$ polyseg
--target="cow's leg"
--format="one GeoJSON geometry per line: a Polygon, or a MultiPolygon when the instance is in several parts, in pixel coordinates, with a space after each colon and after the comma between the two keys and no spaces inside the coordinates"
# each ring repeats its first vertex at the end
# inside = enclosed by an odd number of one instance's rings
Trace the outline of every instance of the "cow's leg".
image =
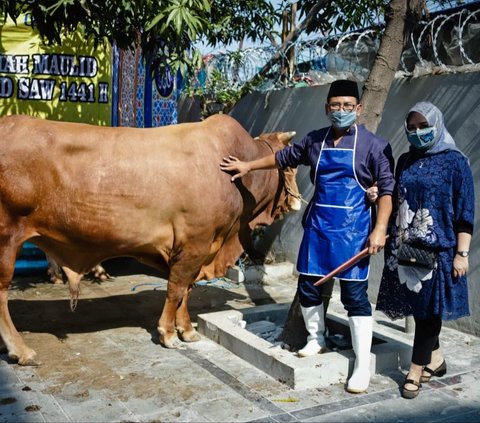
{"type": "Polygon", "coordinates": [[[176,348],[178,341],[175,323],[178,307],[185,307],[180,313],[181,317],[181,322],[179,322],[182,331],[189,333],[189,337],[192,337],[191,332],[195,330],[191,325],[186,302],[182,305],[183,298],[187,299],[189,289],[199,272],[205,257],[200,255],[197,250],[196,255],[191,255],[184,249],[175,259],[174,263],[170,266],[170,272],[167,287],[167,294],[164,307],[159,322],[157,330],[160,336],[160,343],[168,348],[176,348]]]}
{"type": "Polygon", "coordinates": [[[178,339],[176,334],[175,319],[177,309],[179,306],[184,294],[186,288],[180,284],[174,283],[169,279],[167,286],[167,295],[162,313],[160,317],[157,329],[159,333],[159,340],[162,345],[168,348],[177,348],[178,339]]]}
{"type": "Polygon", "coordinates": [[[92,269],[92,270],[94,277],[94,278],[99,280],[104,281],[111,279],[111,277],[103,267],[99,264],[92,269]]]}
{"type": "Polygon", "coordinates": [[[51,258],[47,255],[46,258],[47,258],[48,266],[47,273],[50,277],[50,281],[55,284],[62,284],[64,283],[62,271],[61,267],[56,263],[56,261],[51,258]]]}
{"type": "Polygon", "coordinates": [[[200,336],[197,331],[193,328],[188,311],[188,300],[190,293],[192,289],[192,284],[186,290],[183,298],[176,312],[176,316],[175,321],[177,333],[179,337],[182,341],[189,342],[194,342],[200,340],[200,336]]]}
{"type": "Polygon", "coordinates": [[[0,257],[0,337],[3,341],[8,351],[8,357],[16,361],[21,365],[37,365],[35,358],[36,354],[34,350],[26,346],[22,338],[16,329],[11,318],[8,307],[8,288],[11,282],[13,276],[16,254],[16,249],[11,246],[3,246],[0,257]]]}

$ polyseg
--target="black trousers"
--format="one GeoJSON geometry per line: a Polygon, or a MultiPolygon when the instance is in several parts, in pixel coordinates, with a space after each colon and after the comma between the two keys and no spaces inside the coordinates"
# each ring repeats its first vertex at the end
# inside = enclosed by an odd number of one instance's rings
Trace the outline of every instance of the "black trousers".
{"type": "Polygon", "coordinates": [[[415,317],[415,331],[413,348],[412,359],[412,363],[424,366],[430,363],[432,351],[439,349],[439,336],[442,325],[442,321],[440,315],[436,315],[427,319],[419,319],[415,317]]]}

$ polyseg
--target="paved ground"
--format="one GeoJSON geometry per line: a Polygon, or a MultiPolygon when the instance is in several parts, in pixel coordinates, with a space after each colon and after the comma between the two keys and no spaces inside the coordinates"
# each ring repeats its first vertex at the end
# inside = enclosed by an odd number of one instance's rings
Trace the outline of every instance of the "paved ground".
{"type": "MultiPolygon", "coordinates": [[[[374,376],[367,394],[353,395],[345,392],[343,380],[325,389],[293,390],[271,378],[209,339],[182,346],[176,350],[168,350],[159,346],[156,327],[165,296],[165,281],[140,272],[135,274],[117,275],[114,280],[101,283],[89,281],[82,282],[81,300],[75,313],[69,312],[68,287],[48,284],[44,277],[16,278],[10,293],[10,308],[14,321],[29,345],[37,351],[41,364],[37,367],[22,367],[8,361],[6,354],[0,354],[0,422],[134,422],[242,422],[246,421],[277,422],[480,422],[480,339],[448,328],[443,331],[441,341],[446,352],[449,371],[446,376],[424,386],[419,397],[413,400],[400,398],[399,386],[405,375],[400,371],[374,376]]],[[[290,302],[293,298],[296,281],[292,278],[264,284],[222,284],[198,286],[194,289],[190,308],[193,321],[199,313],[246,307],[273,302],[290,302]]],[[[402,329],[399,324],[387,321],[380,315],[375,315],[376,321],[402,329]]],[[[331,307],[340,311],[338,292],[334,294],[331,307]]]]}

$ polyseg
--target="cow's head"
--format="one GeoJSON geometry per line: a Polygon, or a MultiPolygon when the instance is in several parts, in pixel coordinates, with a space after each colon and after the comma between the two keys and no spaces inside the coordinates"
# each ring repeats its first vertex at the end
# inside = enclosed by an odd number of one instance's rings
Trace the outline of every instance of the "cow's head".
{"type": "MultiPolygon", "coordinates": [[[[281,178],[279,185],[278,199],[274,208],[272,211],[272,216],[275,220],[284,214],[290,211],[298,211],[301,207],[301,196],[296,181],[296,169],[291,168],[287,168],[279,171],[281,178]]],[[[265,142],[270,148],[274,152],[278,151],[287,146],[296,134],[293,130],[289,132],[283,132],[263,133],[254,139],[258,141],[265,142]]]]}

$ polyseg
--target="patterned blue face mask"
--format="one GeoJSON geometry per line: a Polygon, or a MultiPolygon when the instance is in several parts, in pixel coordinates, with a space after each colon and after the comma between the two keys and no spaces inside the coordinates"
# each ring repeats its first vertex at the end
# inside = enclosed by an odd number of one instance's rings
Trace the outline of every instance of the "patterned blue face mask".
{"type": "Polygon", "coordinates": [[[422,129],[418,129],[414,131],[406,131],[407,138],[410,144],[417,149],[421,150],[425,150],[429,148],[433,143],[435,139],[435,127],[429,127],[422,129]]]}
{"type": "Polygon", "coordinates": [[[347,112],[342,111],[330,111],[328,115],[334,127],[341,129],[349,128],[355,123],[357,116],[355,111],[347,112]]]}

